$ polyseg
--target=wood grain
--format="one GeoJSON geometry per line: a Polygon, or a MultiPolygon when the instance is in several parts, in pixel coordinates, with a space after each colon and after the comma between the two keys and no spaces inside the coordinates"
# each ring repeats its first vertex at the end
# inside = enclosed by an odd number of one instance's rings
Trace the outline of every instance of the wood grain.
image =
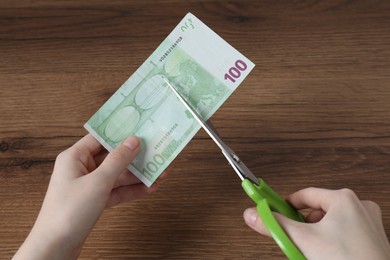
{"type": "MultiPolygon", "coordinates": [[[[224,138],[255,173],[263,178],[284,196],[305,187],[315,186],[333,189],[348,187],[356,191],[360,198],[374,200],[381,206],[386,234],[390,234],[390,1],[341,0],[319,1],[312,0],[292,1],[161,1],[85,1],[1,0],[0,8],[0,259],[7,259],[13,255],[28,233],[37,215],[47,187],[56,155],[71,145],[87,132],[81,126],[143,62],[189,10],[256,64],[252,73],[212,118],[224,138]]],[[[169,168],[170,178],[162,184],[158,193],[140,201],[106,210],[85,245],[79,259],[125,259],[129,258],[166,259],[283,259],[283,255],[273,241],[248,230],[242,219],[242,211],[253,204],[244,194],[234,173],[205,132],[200,131],[169,168]]]]}

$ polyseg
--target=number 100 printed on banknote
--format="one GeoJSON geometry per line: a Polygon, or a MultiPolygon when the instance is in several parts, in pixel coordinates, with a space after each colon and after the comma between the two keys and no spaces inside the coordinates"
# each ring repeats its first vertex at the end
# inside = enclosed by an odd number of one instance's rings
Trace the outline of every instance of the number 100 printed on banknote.
{"type": "Polygon", "coordinates": [[[129,136],[134,135],[140,137],[142,147],[138,155],[128,169],[149,187],[180,152],[201,127],[167,85],[163,77],[172,83],[198,113],[207,119],[219,108],[249,73],[255,65],[225,41],[192,14],[188,13],[184,18],[144,63],[137,70],[89,120],[84,126],[109,152],[129,136]]]}

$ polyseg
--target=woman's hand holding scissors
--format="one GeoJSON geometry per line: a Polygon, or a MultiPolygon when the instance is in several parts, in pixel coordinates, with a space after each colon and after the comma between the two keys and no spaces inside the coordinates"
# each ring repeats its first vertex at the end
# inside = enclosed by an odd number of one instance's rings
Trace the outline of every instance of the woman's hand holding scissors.
{"type": "MultiPolygon", "coordinates": [[[[306,217],[306,223],[294,221],[278,213],[274,213],[279,223],[287,233],[295,244],[308,259],[390,259],[390,246],[383,227],[380,207],[375,203],[371,201],[363,201],[359,200],[355,193],[349,189],[335,190],[328,190],[316,188],[308,188],[299,191],[289,196],[286,200],[297,209],[311,209],[311,211],[306,217]]],[[[256,208],[249,208],[244,213],[244,218],[248,226],[261,234],[270,236],[257,213],[256,208]]]]}

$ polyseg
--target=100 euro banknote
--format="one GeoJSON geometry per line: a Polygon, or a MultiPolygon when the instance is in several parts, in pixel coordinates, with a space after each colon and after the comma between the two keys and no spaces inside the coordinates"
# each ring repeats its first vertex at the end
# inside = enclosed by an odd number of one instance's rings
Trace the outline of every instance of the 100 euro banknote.
{"type": "Polygon", "coordinates": [[[140,137],[142,149],[128,169],[149,187],[180,152],[198,131],[200,126],[167,85],[163,78],[171,82],[197,112],[206,120],[218,109],[243,80],[253,68],[254,64],[230,45],[192,14],[188,13],[169,35],[143,64],[139,68],[88,121],[84,126],[109,152],[129,136],[134,135],[140,137]]]}

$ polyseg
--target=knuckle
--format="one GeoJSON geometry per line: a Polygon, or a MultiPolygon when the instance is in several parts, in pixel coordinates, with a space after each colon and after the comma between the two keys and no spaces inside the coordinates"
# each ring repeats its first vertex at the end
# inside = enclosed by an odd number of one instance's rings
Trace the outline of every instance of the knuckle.
{"type": "Polygon", "coordinates": [[[358,202],[359,200],[355,192],[348,188],[344,188],[337,191],[338,192],[337,196],[340,201],[349,204],[358,202]]]}
{"type": "Polygon", "coordinates": [[[344,188],[340,190],[339,191],[341,196],[348,199],[357,199],[357,194],[356,196],[355,192],[348,188],[344,188]]]}
{"type": "Polygon", "coordinates": [[[372,212],[380,216],[381,216],[382,212],[380,207],[376,202],[372,201],[367,200],[369,201],[364,201],[364,204],[368,211],[372,212]]]}
{"type": "Polygon", "coordinates": [[[80,150],[73,146],[61,152],[57,155],[56,160],[60,160],[61,161],[66,160],[72,158],[79,158],[84,155],[83,154],[80,150]]]}
{"type": "Polygon", "coordinates": [[[303,198],[308,196],[312,194],[315,194],[317,190],[317,188],[310,186],[292,194],[289,197],[289,199],[295,198],[296,199],[302,200],[303,198]]]}
{"type": "Polygon", "coordinates": [[[311,187],[306,188],[306,189],[308,192],[312,192],[316,190],[317,188],[311,186],[311,187]]]}
{"type": "Polygon", "coordinates": [[[59,153],[56,158],[56,161],[60,161],[64,160],[69,157],[69,149],[68,149],[66,150],[65,150],[59,153]]]}

